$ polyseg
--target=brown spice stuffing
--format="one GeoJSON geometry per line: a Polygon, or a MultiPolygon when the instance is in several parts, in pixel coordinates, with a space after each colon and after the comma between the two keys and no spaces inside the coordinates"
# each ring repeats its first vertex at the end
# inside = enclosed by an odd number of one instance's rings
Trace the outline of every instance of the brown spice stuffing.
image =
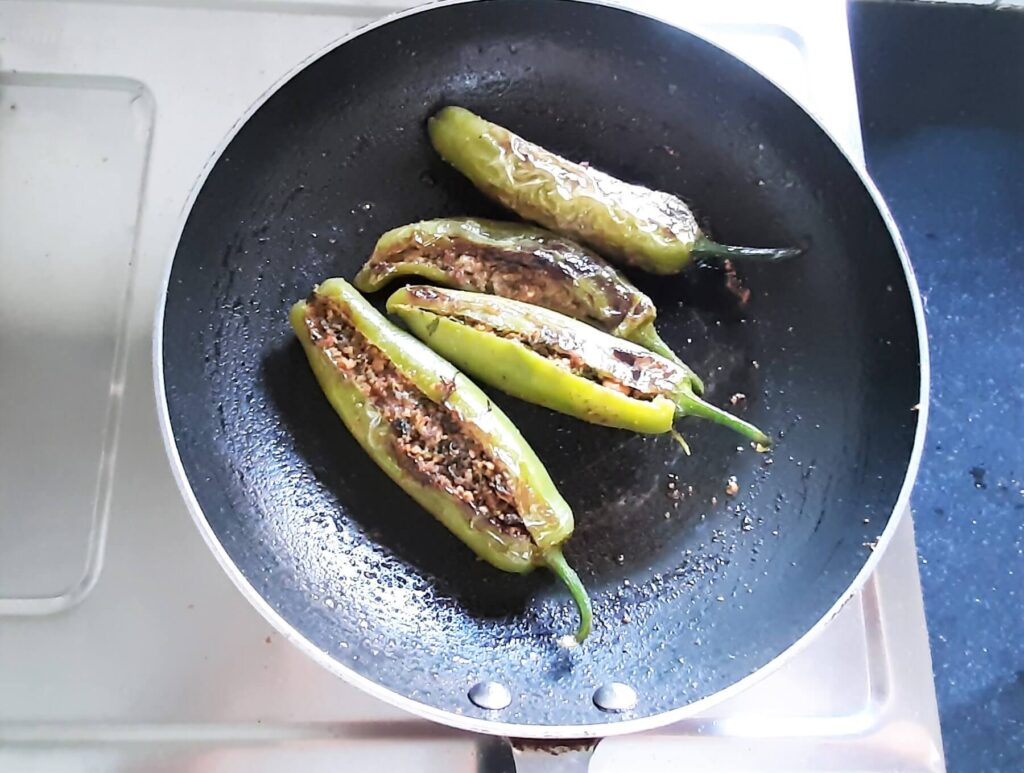
{"type": "Polygon", "coordinates": [[[570,373],[619,392],[633,399],[649,401],[654,399],[659,393],[640,389],[633,385],[625,383],[610,373],[602,373],[584,361],[578,353],[563,349],[540,335],[527,335],[516,331],[495,329],[482,323],[451,315],[449,319],[521,344],[570,373]]]}
{"type": "Polygon", "coordinates": [[[354,383],[390,425],[394,448],[403,464],[425,482],[458,498],[473,511],[513,537],[530,537],[517,509],[505,466],[490,454],[481,442],[464,431],[459,416],[452,410],[431,400],[409,379],[403,375],[385,353],[355,328],[342,305],[326,297],[314,295],[308,300],[306,323],[312,341],[327,355],[342,374],[354,383]]]}
{"type": "Polygon", "coordinates": [[[630,311],[630,298],[609,292],[605,298],[608,305],[605,315],[595,315],[591,306],[575,294],[572,277],[566,275],[559,265],[543,252],[536,253],[480,246],[462,239],[450,238],[427,244],[417,243],[386,256],[387,260],[379,265],[378,271],[390,264],[405,263],[437,266],[445,272],[454,286],[468,290],[496,295],[545,307],[589,322],[607,331],[615,329],[630,311]]]}

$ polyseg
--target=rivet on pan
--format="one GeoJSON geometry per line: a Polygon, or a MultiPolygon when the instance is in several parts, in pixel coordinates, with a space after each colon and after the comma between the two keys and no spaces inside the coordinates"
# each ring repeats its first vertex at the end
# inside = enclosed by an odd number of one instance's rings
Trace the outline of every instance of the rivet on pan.
{"type": "Polygon", "coordinates": [[[511,702],[511,695],[505,685],[492,681],[484,681],[476,684],[468,691],[468,698],[477,706],[486,710],[500,710],[508,707],[511,702]]]}
{"type": "Polygon", "coordinates": [[[594,692],[593,699],[594,704],[601,710],[609,712],[623,712],[634,708],[638,700],[636,692],[628,685],[617,682],[612,682],[601,686],[594,692]]]}

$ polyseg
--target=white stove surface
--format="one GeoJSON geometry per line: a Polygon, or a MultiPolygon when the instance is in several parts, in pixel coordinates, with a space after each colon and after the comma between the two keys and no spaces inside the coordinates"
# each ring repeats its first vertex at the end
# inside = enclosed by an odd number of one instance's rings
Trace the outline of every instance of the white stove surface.
{"type": "MultiPolygon", "coordinates": [[[[274,0],[0,2],[0,465],[0,771],[274,771],[365,770],[466,771],[495,770],[481,738],[413,718],[327,674],[280,638],[235,589],[205,547],[169,471],[157,424],[150,358],[152,319],[189,191],[218,143],[248,106],[307,55],[396,7],[386,2],[274,0]],[[76,326],[24,344],[41,286],[74,315],[76,326]]],[[[763,681],[703,714],[653,733],[604,740],[592,759],[591,770],[939,771],[944,768],[910,514],[872,579],[818,639],[763,681]]],[[[857,163],[863,162],[845,8],[840,0],[685,2],[638,0],[630,4],[705,35],[761,70],[815,112],[857,163]]]]}

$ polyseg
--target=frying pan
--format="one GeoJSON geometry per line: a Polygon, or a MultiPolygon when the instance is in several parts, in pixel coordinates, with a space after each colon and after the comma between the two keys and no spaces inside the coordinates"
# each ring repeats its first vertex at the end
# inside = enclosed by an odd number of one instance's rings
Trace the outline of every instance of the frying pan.
{"type": "Polygon", "coordinates": [[[437,5],[389,18],[315,56],[252,109],[206,172],[180,235],[156,332],[156,378],[165,439],[182,491],[209,546],[245,595],[284,635],[332,672],[388,702],[435,721],[477,732],[527,738],[581,739],[653,728],[705,708],[765,673],[825,627],[871,572],[906,505],[923,438],[927,371],[920,298],[897,233],[876,191],[816,122],[783,92],[741,62],[698,37],[626,9],[570,0],[488,0],[437,5]],[[575,610],[553,576],[503,574],[483,563],[383,476],[349,436],[322,396],[286,321],[287,308],[326,276],[353,276],[383,231],[419,219],[467,214],[509,218],[436,156],[426,138],[424,119],[445,104],[460,104],[566,156],[688,199],[719,242],[756,245],[803,245],[805,255],[784,264],[737,266],[737,278],[712,265],[670,278],[630,275],[659,305],[659,330],[704,379],[712,402],[729,405],[779,439],[771,454],[758,454],[721,427],[690,420],[682,425],[694,454],[685,457],[673,441],[596,427],[494,394],[539,454],[574,511],[578,528],[565,551],[592,593],[597,627],[582,647],[565,649],[556,640],[573,629],[575,610]],[[481,708],[467,694],[483,682],[512,699],[504,709],[481,708]],[[610,684],[628,685],[622,711],[607,711],[610,684]],[[734,475],[740,493],[724,493],[734,475]]]}

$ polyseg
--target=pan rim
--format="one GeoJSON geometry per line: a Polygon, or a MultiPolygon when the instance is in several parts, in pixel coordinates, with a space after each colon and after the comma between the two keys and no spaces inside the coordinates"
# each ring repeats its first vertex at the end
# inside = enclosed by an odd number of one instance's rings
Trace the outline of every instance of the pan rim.
{"type": "MultiPolygon", "coordinates": [[[[357,28],[298,62],[265,90],[235,122],[209,156],[191,188],[180,217],[171,253],[168,257],[153,324],[152,364],[157,411],[161,435],[174,478],[199,532],[219,564],[245,598],[288,641],[330,673],[382,701],[433,722],[481,734],[534,739],[592,739],[652,730],[689,718],[749,688],[778,669],[809,645],[863,588],[892,541],[904,513],[910,511],[910,496],[922,458],[929,410],[930,363],[923,305],[917,281],[902,238],[884,199],[865,168],[853,160],[825,125],[785,88],[745,62],[737,60],[767,81],[800,109],[832,143],[863,184],[878,211],[896,249],[907,284],[917,330],[920,379],[915,434],[903,482],[890,516],[872,551],[845,591],[803,635],[764,665],[722,689],[683,706],[649,716],[618,721],[572,725],[531,725],[465,716],[408,698],[344,665],[313,644],[267,602],[237,566],[218,539],[192,489],[178,451],[171,424],[163,368],[163,329],[167,295],[177,250],[190,214],[209,176],[230,143],[255,113],[275,94],[302,70],[351,40],[392,22],[439,8],[489,0],[442,0],[392,13],[357,28]]],[[[616,9],[680,29],[736,60],[736,56],[691,29],[609,0],[561,0],[616,9]]]]}

